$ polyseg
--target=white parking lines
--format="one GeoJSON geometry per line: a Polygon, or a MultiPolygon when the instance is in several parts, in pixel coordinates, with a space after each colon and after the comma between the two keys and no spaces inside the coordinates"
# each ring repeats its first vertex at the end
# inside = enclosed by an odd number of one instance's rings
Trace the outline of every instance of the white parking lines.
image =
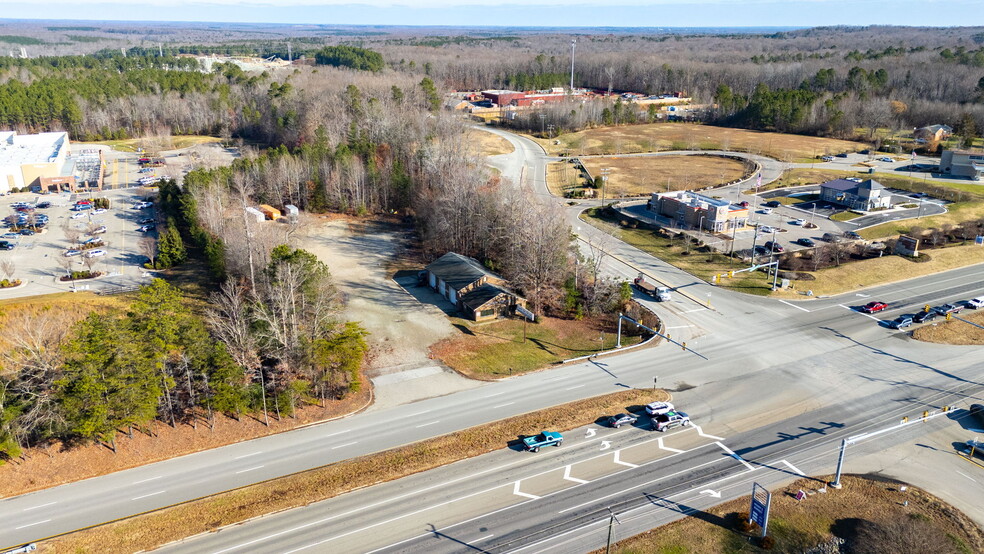
{"type": "Polygon", "coordinates": [[[520,485],[521,481],[516,481],[515,484],[513,494],[519,496],[524,497],[529,499],[536,500],[540,498],[539,496],[521,492],[520,489],[520,485]]]}
{"type": "Polygon", "coordinates": [[[133,482],[133,484],[139,484],[159,479],[160,479],[164,476],[154,476],[156,477],[152,477],[137,481],[133,482]]]}
{"type": "Polygon", "coordinates": [[[725,440],[724,438],[704,433],[700,426],[692,423],[692,427],[697,431],[699,436],[712,439],[719,441],[725,440]]]}
{"type": "Polygon", "coordinates": [[[494,406],[493,405],[493,409],[495,409],[505,407],[514,404],[514,402],[509,402],[507,403],[494,406]]]}
{"type": "Polygon", "coordinates": [[[811,311],[804,308],[786,301],[784,300],[779,300],[779,302],[798,309],[809,313],[811,311]]]}
{"type": "Polygon", "coordinates": [[[788,461],[784,459],[780,461],[793,471],[801,476],[805,476],[805,473],[800,470],[788,461]]]}
{"type": "Polygon", "coordinates": [[[751,464],[744,460],[744,459],[729,448],[720,442],[715,442],[718,446],[732,457],[744,465],[750,470],[756,469],[751,464]]]}
{"type": "Polygon", "coordinates": [[[669,447],[666,447],[663,442],[663,438],[661,437],[657,439],[657,444],[660,449],[669,451],[677,453],[681,453],[685,451],[669,447]]]}
{"type": "Polygon", "coordinates": [[[163,490],[147,494],[132,498],[131,500],[134,501],[152,496],[154,496],[165,493],[166,491],[167,490],[163,490]]]}
{"type": "Polygon", "coordinates": [[[570,481],[577,483],[582,484],[588,483],[590,481],[579,479],[580,478],[575,478],[570,475],[571,471],[571,465],[567,465],[565,468],[564,479],[570,481]]]}
{"type": "Polygon", "coordinates": [[[22,511],[26,512],[45,507],[53,505],[57,503],[57,501],[53,501],[48,503],[23,509],[22,511]]]}
{"type": "Polygon", "coordinates": [[[235,457],[234,459],[240,459],[249,457],[257,455],[262,453],[262,451],[257,451],[259,452],[255,452],[235,457]]]}
{"type": "Polygon", "coordinates": [[[20,526],[15,528],[15,530],[18,530],[37,525],[49,522],[51,521],[51,519],[47,519],[47,520],[40,521],[20,526]]]}
{"type": "Polygon", "coordinates": [[[248,472],[256,470],[265,467],[264,465],[259,465],[261,466],[257,466],[250,468],[234,472],[236,473],[234,474],[239,474],[248,472]]]}
{"type": "Polygon", "coordinates": [[[436,420],[434,421],[422,424],[415,426],[415,428],[420,428],[432,425],[440,422],[440,420],[436,420]]]}
{"type": "Polygon", "coordinates": [[[354,445],[358,443],[358,441],[354,441],[354,442],[347,443],[340,445],[335,446],[330,449],[338,449],[354,445]]]}
{"type": "Polygon", "coordinates": [[[619,457],[620,455],[620,450],[616,450],[614,453],[614,457],[613,462],[616,464],[623,465],[631,468],[635,468],[639,467],[638,465],[623,461],[621,461],[619,457]]]}

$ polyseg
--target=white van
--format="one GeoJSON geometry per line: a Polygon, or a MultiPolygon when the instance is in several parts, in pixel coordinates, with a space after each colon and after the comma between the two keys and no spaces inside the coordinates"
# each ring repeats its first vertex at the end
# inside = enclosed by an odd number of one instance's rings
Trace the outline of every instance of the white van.
{"type": "Polygon", "coordinates": [[[981,309],[984,305],[984,296],[976,297],[966,301],[967,306],[974,309],[981,309]]]}

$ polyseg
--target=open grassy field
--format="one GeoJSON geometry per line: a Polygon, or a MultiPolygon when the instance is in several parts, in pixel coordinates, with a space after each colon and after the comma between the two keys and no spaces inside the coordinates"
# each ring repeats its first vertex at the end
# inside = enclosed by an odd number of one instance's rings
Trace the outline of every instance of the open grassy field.
{"type": "MultiPolygon", "coordinates": [[[[529,372],[566,359],[590,354],[615,348],[616,334],[609,331],[610,322],[586,319],[580,321],[538,317],[538,323],[525,324],[519,320],[511,319],[479,324],[454,317],[453,324],[463,334],[443,340],[431,347],[431,354],[456,370],[470,377],[481,379],[497,378],[529,372]],[[526,341],[524,342],[524,324],[526,328],[526,341]]],[[[627,346],[638,343],[641,338],[622,336],[622,345],[627,346]]]]}
{"type": "Polygon", "coordinates": [[[600,175],[602,168],[609,168],[609,175],[606,187],[606,197],[623,197],[647,195],[656,192],[699,189],[727,183],[746,176],[745,164],[733,159],[716,156],[706,156],[670,155],[647,157],[637,156],[621,157],[585,158],[581,160],[592,176],[600,175]]]}
{"type": "Polygon", "coordinates": [[[38,552],[121,553],[145,551],[166,543],[263,515],[324,500],[357,489],[388,481],[503,448],[520,435],[530,435],[545,429],[563,431],[592,423],[601,416],[628,411],[640,411],[647,402],[671,400],[667,392],[633,389],[549,408],[375,454],[357,458],[261,483],[60,537],[43,543],[38,552]]]}
{"type": "Polygon", "coordinates": [[[486,156],[492,156],[510,153],[514,151],[513,145],[506,139],[492,133],[476,129],[469,129],[465,134],[465,139],[468,145],[476,154],[486,156]]]}
{"type": "MultiPolygon", "coordinates": [[[[649,229],[627,227],[609,213],[593,208],[582,213],[581,220],[598,228],[631,245],[686,271],[699,278],[709,282],[713,276],[748,267],[739,261],[724,255],[699,251],[697,247],[687,247],[685,241],[661,237],[649,229]]],[[[737,274],[734,278],[722,280],[721,287],[750,294],[763,295],[770,295],[772,279],[762,272],[745,272],[737,274]]]]}
{"type": "MultiPolygon", "coordinates": [[[[968,324],[964,321],[956,320],[947,321],[939,320],[932,324],[919,327],[913,331],[912,335],[915,339],[934,343],[964,345],[984,345],[984,329],[968,324]]],[[[984,309],[974,311],[964,311],[956,316],[984,327],[984,309]]]]}
{"type": "Polygon", "coordinates": [[[126,152],[136,152],[137,148],[143,148],[148,152],[163,150],[172,150],[185,148],[200,144],[222,142],[220,138],[207,136],[187,135],[181,135],[161,138],[157,137],[91,142],[77,142],[82,145],[89,144],[106,145],[116,150],[126,152]]]}
{"type": "Polygon", "coordinates": [[[551,140],[536,139],[552,156],[565,152],[575,155],[597,155],[689,149],[742,151],[761,154],[782,160],[790,161],[802,158],[813,158],[823,155],[864,149],[866,145],[862,143],[833,139],[746,130],[685,123],[659,123],[650,124],[595,128],[561,135],[551,140]],[[560,145],[554,144],[554,140],[560,140],[560,145]]]}
{"type": "MultiPolygon", "coordinates": [[[[773,490],[770,509],[769,534],[775,542],[772,552],[791,553],[806,552],[820,544],[839,537],[850,540],[860,534],[859,522],[870,521],[886,525],[887,537],[894,535],[897,552],[922,552],[971,553],[984,551],[984,533],[970,518],[930,494],[911,486],[902,493],[897,482],[871,479],[858,476],[842,476],[843,489],[827,488],[825,493],[814,492],[824,484],[818,479],[802,479],[778,490],[773,490]],[[799,490],[809,493],[805,499],[798,501],[794,497],[799,490]],[[913,539],[924,546],[911,549],[913,539]]],[[[757,553],[766,551],[758,547],[759,529],[751,533],[737,531],[738,514],[748,514],[750,499],[746,497],[728,502],[673,523],[618,542],[611,551],[617,554],[757,553]]],[[[676,511],[687,507],[660,500],[676,511]]],[[[892,552],[888,550],[862,550],[866,552],[892,552]]]]}

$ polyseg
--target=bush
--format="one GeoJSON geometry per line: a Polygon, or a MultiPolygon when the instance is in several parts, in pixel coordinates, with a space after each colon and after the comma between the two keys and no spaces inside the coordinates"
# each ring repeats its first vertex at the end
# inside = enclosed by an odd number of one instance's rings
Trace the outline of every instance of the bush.
{"type": "Polygon", "coordinates": [[[757,528],[757,524],[749,520],[750,516],[747,512],[741,512],[737,514],[737,519],[735,522],[735,528],[740,532],[745,533],[749,533],[753,531],[757,528]]]}
{"type": "Polygon", "coordinates": [[[769,535],[766,535],[759,540],[759,547],[765,550],[772,550],[775,546],[775,541],[773,537],[769,535]]]}
{"type": "Polygon", "coordinates": [[[15,287],[21,284],[21,280],[17,279],[12,281],[8,279],[3,279],[0,283],[0,288],[6,288],[15,287]]]}
{"type": "Polygon", "coordinates": [[[82,280],[87,279],[98,277],[101,273],[87,270],[80,271],[72,271],[70,275],[60,277],[60,281],[82,280]]]}

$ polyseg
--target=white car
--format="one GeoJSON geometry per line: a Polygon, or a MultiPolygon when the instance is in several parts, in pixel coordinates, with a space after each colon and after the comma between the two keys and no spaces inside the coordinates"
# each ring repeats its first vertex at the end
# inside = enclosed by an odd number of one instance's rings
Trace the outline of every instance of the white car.
{"type": "Polygon", "coordinates": [[[797,219],[793,221],[792,220],[791,224],[801,226],[805,224],[806,222],[805,220],[801,219],[797,219]]]}
{"type": "Polygon", "coordinates": [[[154,205],[153,204],[152,202],[138,202],[133,205],[133,209],[143,209],[150,208],[154,205]]]}
{"type": "Polygon", "coordinates": [[[674,410],[674,404],[667,402],[654,402],[645,406],[645,410],[650,416],[665,414],[674,410]]]}
{"type": "Polygon", "coordinates": [[[768,215],[772,213],[772,208],[766,207],[765,208],[761,208],[759,211],[763,214],[768,215]]]}
{"type": "Polygon", "coordinates": [[[83,212],[75,212],[77,213],[73,213],[70,217],[72,219],[79,219],[87,217],[87,213],[83,212]]]}
{"type": "Polygon", "coordinates": [[[758,232],[763,233],[767,233],[767,234],[775,232],[777,232],[777,229],[773,227],[767,225],[763,225],[758,227],[758,232]]]}
{"type": "Polygon", "coordinates": [[[63,253],[65,257],[72,257],[81,255],[83,253],[79,250],[72,249],[67,251],[63,253]]]}
{"type": "Polygon", "coordinates": [[[101,257],[106,255],[108,251],[100,249],[90,250],[83,255],[87,258],[101,257]]]}
{"type": "Polygon", "coordinates": [[[984,308],[984,296],[980,297],[976,297],[969,300],[964,303],[968,306],[973,309],[979,309],[984,308]]]}
{"type": "Polygon", "coordinates": [[[102,208],[97,208],[99,209],[96,209],[91,212],[93,215],[97,215],[102,214],[107,212],[107,210],[102,208]]]}
{"type": "Polygon", "coordinates": [[[88,234],[92,235],[100,234],[108,232],[107,231],[107,227],[104,225],[93,230],[88,234]]]}

